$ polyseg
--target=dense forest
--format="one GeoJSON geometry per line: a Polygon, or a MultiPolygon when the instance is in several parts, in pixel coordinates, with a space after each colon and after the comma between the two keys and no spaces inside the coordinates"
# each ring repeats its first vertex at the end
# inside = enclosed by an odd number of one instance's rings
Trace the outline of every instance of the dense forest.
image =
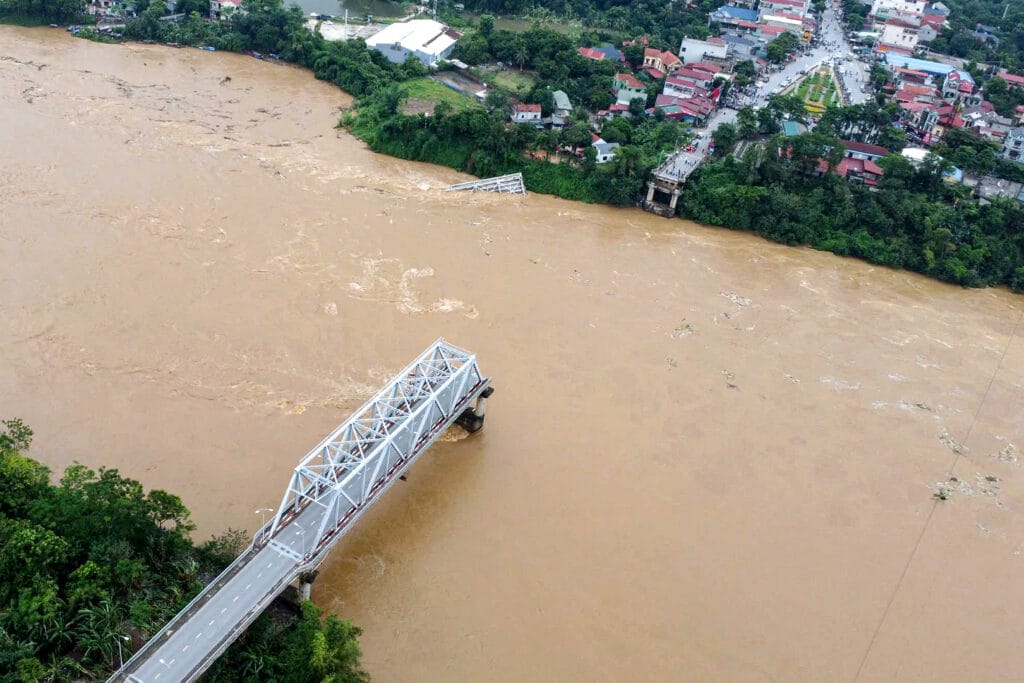
{"type": "Polygon", "coordinates": [[[505,15],[553,18],[562,21],[578,20],[586,25],[604,27],[631,38],[644,34],[649,36],[655,46],[665,49],[677,50],[684,36],[704,38],[709,34],[708,13],[725,3],[721,0],[600,0],[546,0],[542,3],[531,0],[463,0],[467,10],[505,15]]]}
{"type": "MultiPolygon", "coordinates": [[[[79,464],[71,465],[54,485],[49,468],[27,455],[34,434],[19,420],[0,421],[0,683],[23,683],[105,678],[137,649],[231,561],[247,541],[241,533],[231,531],[197,546],[188,537],[194,526],[179,497],[157,489],[145,492],[141,484],[109,469],[91,470],[79,464]]],[[[304,602],[299,613],[269,609],[207,674],[210,681],[269,680],[302,683],[360,683],[368,678],[359,667],[358,629],[332,616],[323,621],[317,607],[304,602]]]]}

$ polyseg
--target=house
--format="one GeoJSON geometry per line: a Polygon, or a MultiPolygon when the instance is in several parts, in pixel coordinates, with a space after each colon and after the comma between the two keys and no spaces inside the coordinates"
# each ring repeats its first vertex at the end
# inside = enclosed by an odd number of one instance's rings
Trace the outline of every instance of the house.
{"type": "Polygon", "coordinates": [[[644,85],[635,77],[629,74],[622,73],[618,73],[613,77],[612,86],[612,93],[615,94],[618,103],[628,105],[632,100],[636,99],[641,100],[646,103],[647,94],[644,85]]]}
{"type": "Polygon", "coordinates": [[[605,58],[617,62],[625,63],[625,54],[610,44],[606,44],[593,49],[604,54],[605,58]]]}
{"type": "Polygon", "coordinates": [[[945,18],[950,15],[950,10],[946,5],[941,2],[937,2],[932,4],[930,7],[926,8],[924,13],[927,15],[933,15],[945,18]]]}
{"type": "Polygon", "coordinates": [[[758,11],[762,21],[765,16],[783,13],[792,14],[801,17],[808,12],[809,4],[799,0],[761,0],[758,11]]]}
{"type": "MultiPolygon", "coordinates": [[[[832,172],[855,184],[863,184],[871,187],[875,187],[885,171],[870,159],[859,159],[844,157],[832,172]]],[[[819,160],[817,169],[818,175],[823,175],[828,172],[828,162],[824,160],[819,160]]]]}
{"type": "Polygon", "coordinates": [[[531,124],[537,127],[542,127],[542,123],[541,119],[542,109],[540,104],[532,104],[514,103],[510,116],[511,121],[516,124],[523,123],[531,124]]]}
{"type": "Polygon", "coordinates": [[[228,16],[233,12],[238,11],[241,6],[241,0],[210,0],[210,8],[209,12],[211,17],[217,19],[221,19],[228,16]]]}
{"type": "Polygon", "coordinates": [[[577,53],[582,57],[596,61],[601,61],[607,58],[604,53],[593,48],[585,47],[579,47],[577,53]]]}
{"type": "Polygon", "coordinates": [[[675,55],[667,51],[662,51],[652,48],[647,48],[644,50],[643,65],[644,69],[653,69],[663,74],[671,72],[674,69],[682,66],[683,62],[675,55]]]}
{"type": "Polygon", "coordinates": [[[965,71],[955,70],[946,75],[942,85],[942,95],[945,100],[958,101],[967,106],[979,106],[983,96],[979,90],[976,94],[972,77],[965,71]]]}
{"type": "Polygon", "coordinates": [[[875,161],[889,155],[890,151],[883,147],[872,144],[853,141],[841,140],[841,144],[845,148],[844,153],[844,158],[849,158],[857,160],[866,160],[875,161]]]}
{"type": "Polygon", "coordinates": [[[923,0],[873,0],[870,15],[877,17],[881,15],[887,17],[902,14],[923,14],[927,3],[923,0]]]}
{"type": "Polygon", "coordinates": [[[1003,157],[1024,164],[1024,127],[1018,127],[1010,130],[1003,141],[1002,150],[1003,157]]]}
{"type": "Polygon", "coordinates": [[[723,60],[728,57],[728,45],[720,38],[714,38],[707,41],[685,38],[681,42],[679,56],[684,63],[700,62],[704,61],[708,58],[723,60]]]}
{"type": "Polygon", "coordinates": [[[552,126],[560,128],[568,124],[568,120],[572,110],[572,106],[569,97],[564,91],[557,90],[552,93],[553,101],[552,126]]]}
{"type": "Polygon", "coordinates": [[[761,24],[765,26],[777,27],[789,32],[798,37],[802,36],[803,24],[801,20],[782,15],[765,15],[762,19],[761,24]]]}
{"type": "Polygon", "coordinates": [[[994,34],[997,29],[994,27],[978,23],[975,30],[972,33],[973,36],[983,42],[991,42],[998,47],[999,42],[999,38],[994,34]]]}
{"type": "Polygon", "coordinates": [[[1006,82],[1008,87],[1012,88],[1015,87],[1024,89],[1024,76],[1022,76],[1011,74],[1005,71],[1000,71],[997,76],[1006,82]]]}
{"type": "Polygon", "coordinates": [[[672,97],[689,97],[700,96],[707,97],[711,94],[708,89],[691,80],[685,79],[675,74],[673,74],[667,77],[663,87],[662,94],[672,97]]]}
{"type": "Polygon", "coordinates": [[[615,156],[615,150],[620,147],[619,143],[608,143],[599,137],[595,136],[592,145],[596,152],[596,163],[601,164],[608,162],[615,156]]]}
{"type": "Polygon", "coordinates": [[[430,68],[451,54],[461,34],[436,21],[427,19],[416,19],[390,25],[366,40],[367,47],[381,52],[391,63],[402,63],[410,56],[414,57],[430,68]]]}
{"type": "Polygon", "coordinates": [[[1014,122],[1018,125],[1024,125],[1024,105],[1017,105],[1015,108],[1015,113],[1014,122]]]}
{"type": "Polygon", "coordinates": [[[898,19],[889,19],[885,21],[880,42],[886,45],[898,47],[909,50],[915,49],[919,42],[919,32],[920,24],[912,20],[908,19],[896,18],[898,19]]]}
{"type": "Polygon", "coordinates": [[[709,98],[697,95],[690,97],[677,97],[665,94],[661,94],[656,97],[655,107],[649,111],[654,114],[654,110],[661,110],[667,118],[671,119],[703,124],[714,110],[714,104],[709,98]]]}
{"type": "MultiPolygon", "coordinates": [[[[738,28],[740,22],[744,21],[749,22],[756,22],[758,19],[758,14],[755,10],[746,9],[725,5],[710,13],[710,21],[719,23],[723,26],[738,28]]],[[[681,48],[680,55],[686,62],[686,57],[683,56],[683,51],[681,48]]]]}

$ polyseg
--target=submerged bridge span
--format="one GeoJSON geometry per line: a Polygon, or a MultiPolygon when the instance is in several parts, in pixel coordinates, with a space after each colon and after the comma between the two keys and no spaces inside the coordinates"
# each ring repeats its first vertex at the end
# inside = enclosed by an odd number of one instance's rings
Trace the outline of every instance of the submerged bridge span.
{"type": "Polygon", "coordinates": [[[320,566],[331,548],[365,512],[451,424],[458,424],[472,432],[483,427],[486,400],[493,391],[471,354],[439,339],[303,458],[294,470],[275,517],[257,532],[250,546],[110,678],[108,682],[173,683],[196,680],[292,581],[320,566]]]}

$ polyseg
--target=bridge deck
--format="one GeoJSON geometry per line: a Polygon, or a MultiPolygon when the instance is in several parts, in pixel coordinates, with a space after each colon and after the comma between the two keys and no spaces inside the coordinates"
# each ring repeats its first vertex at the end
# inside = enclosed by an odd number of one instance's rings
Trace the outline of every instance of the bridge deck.
{"type": "Polygon", "coordinates": [[[199,677],[296,576],[319,565],[332,547],[358,519],[477,398],[482,423],[482,400],[489,392],[489,381],[480,374],[474,357],[440,340],[311,452],[296,469],[294,479],[274,520],[258,532],[256,541],[108,680],[140,683],[192,681],[199,677]]]}

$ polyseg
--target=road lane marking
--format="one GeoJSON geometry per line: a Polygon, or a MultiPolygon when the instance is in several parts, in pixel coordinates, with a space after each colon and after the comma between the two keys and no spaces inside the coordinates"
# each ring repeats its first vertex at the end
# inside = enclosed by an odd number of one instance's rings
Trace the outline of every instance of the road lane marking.
{"type": "Polygon", "coordinates": [[[182,649],[182,652],[186,652],[190,646],[186,644],[182,649]]]}
{"type": "Polygon", "coordinates": [[[211,620],[208,625],[210,626],[214,625],[215,621],[216,620],[211,620]]]}
{"type": "Polygon", "coordinates": [[[224,614],[227,610],[226,606],[225,608],[222,608],[221,613],[222,614],[224,614]]]}
{"type": "MultiPolygon", "coordinates": [[[[249,583],[245,588],[245,590],[248,590],[251,586],[253,584],[249,583]]],[[[237,600],[237,597],[236,598],[237,600]]]]}
{"type": "Polygon", "coordinates": [[[197,633],[194,639],[197,640],[202,636],[202,632],[198,632],[200,633],[197,633]]]}
{"type": "Polygon", "coordinates": [[[233,602],[237,602],[240,596],[236,596],[233,598],[233,602]]]}

